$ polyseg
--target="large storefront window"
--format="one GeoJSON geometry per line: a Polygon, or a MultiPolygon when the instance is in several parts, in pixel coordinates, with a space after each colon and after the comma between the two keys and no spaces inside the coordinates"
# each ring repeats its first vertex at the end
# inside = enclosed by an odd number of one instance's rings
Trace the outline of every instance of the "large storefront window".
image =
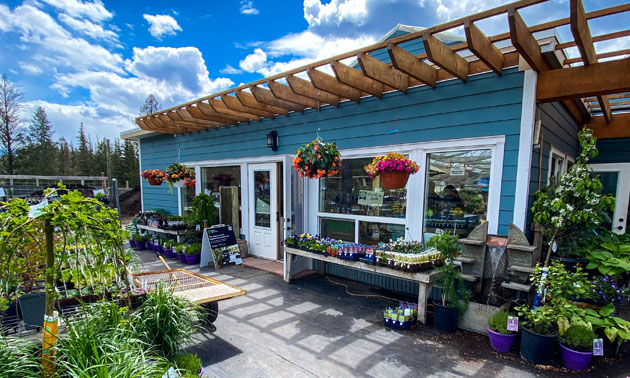
{"type": "Polygon", "coordinates": [[[319,194],[319,212],[383,217],[404,218],[406,213],[406,189],[385,189],[381,187],[379,177],[372,181],[363,168],[372,162],[372,158],[362,158],[358,159],[343,159],[343,165],[340,173],[332,177],[320,179],[319,194]]]}
{"type": "Polygon", "coordinates": [[[469,150],[463,151],[435,153],[427,154],[427,177],[425,198],[424,225],[425,240],[433,234],[437,233],[441,230],[457,234],[461,237],[465,236],[482,221],[487,220],[489,185],[491,169],[492,150],[469,150]]]}
{"type": "Polygon", "coordinates": [[[342,169],[336,176],[319,179],[319,212],[324,214],[320,218],[319,231],[322,236],[367,244],[376,244],[405,236],[404,219],[406,215],[406,209],[407,193],[406,188],[400,189],[387,189],[382,187],[379,178],[372,180],[365,171],[364,167],[372,162],[373,157],[366,158],[344,159],[342,169]],[[344,219],[336,218],[334,214],[342,214],[344,219]],[[394,223],[388,223],[387,218],[391,218],[394,223]]]}
{"type": "MultiPolygon", "coordinates": [[[[241,202],[241,166],[224,166],[222,167],[205,167],[201,168],[202,177],[201,186],[202,192],[210,195],[214,198],[215,204],[220,207],[220,195],[219,188],[222,186],[234,186],[238,187],[238,198],[239,208],[240,210],[241,202]]],[[[242,228],[241,211],[239,210],[239,224],[242,228]]]]}

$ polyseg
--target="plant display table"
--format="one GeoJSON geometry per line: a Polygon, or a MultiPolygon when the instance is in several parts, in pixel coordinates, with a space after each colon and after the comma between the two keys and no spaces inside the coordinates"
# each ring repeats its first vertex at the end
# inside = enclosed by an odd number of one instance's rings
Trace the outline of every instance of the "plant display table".
{"type": "Polygon", "coordinates": [[[348,267],[359,270],[418,282],[419,286],[418,305],[418,320],[424,324],[426,323],[426,314],[427,300],[429,296],[434,282],[440,276],[440,272],[433,270],[423,271],[425,272],[412,273],[377,265],[372,265],[357,261],[342,260],[337,258],[318,254],[293,248],[285,247],[284,252],[285,269],[284,276],[285,282],[290,283],[291,277],[290,278],[291,255],[299,256],[348,267]]]}
{"type": "Polygon", "coordinates": [[[146,225],[137,224],[137,228],[143,230],[144,230],[148,232],[160,233],[165,234],[175,235],[178,243],[181,243],[181,238],[185,235],[186,231],[187,230],[172,230],[159,228],[146,225]]]}

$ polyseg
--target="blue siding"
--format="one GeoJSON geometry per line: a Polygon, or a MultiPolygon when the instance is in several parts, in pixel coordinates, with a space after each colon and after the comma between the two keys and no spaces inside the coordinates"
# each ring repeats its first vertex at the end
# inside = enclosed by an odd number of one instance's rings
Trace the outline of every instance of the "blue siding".
{"type": "Polygon", "coordinates": [[[597,147],[599,151],[599,155],[590,162],[595,163],[630,163],[630,138],[617,138],[615,139],[601,139],[597,141],[597,147]]]}
{"type": "MultiPolygon", "coordinates": [[[[394,140],[409,143],[500,135],[506,136],[503,178],[501,195],[499,233],[505,235],[512,216],[520,126],[523,74],[511,68],[500,76],[491,73],[473,76],[465,83],[455,80],[439,83],[435,89],[425,86],[411,88],[407,94],[396,91],[384,94],[382,99],[371,97],[361,99],[360,104],[349,101],[342,103],[338,107],[330,106],[323,107],[320,111],[308,110],[303,114],[295,113],[270,119],[178,136],[166,135],[141,138],[142,169],[163,168],[178,159],[182,162],[203,160],[232,159],[280,154],[293,154],[298,147],[314,138],[318,127],[323,140],[335,141],[340,149],[390,145],[394,140]],[[279,149],[274,154],[266,146],[266,134],[271,130],[277,130],[279,137],[279,149]],[[397,128],[400,134],[394,138],[386,133],[397,128]],[[396,126],[396,115],[400,119],[396,126]]],[[[145,209],[160,207],[172,213],[177,211],[177,195],[169,195],[166,186],[151,187],[143,181],[145,209]]]]}

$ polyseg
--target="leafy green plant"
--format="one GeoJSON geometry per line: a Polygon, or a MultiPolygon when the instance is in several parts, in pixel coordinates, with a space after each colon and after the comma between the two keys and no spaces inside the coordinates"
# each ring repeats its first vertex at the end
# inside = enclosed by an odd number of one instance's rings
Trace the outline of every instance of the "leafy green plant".
{"type": "Polygon", "coordinates": [[[427,243],[427,247],[434,247],[441,253],[441,260],[445,263],[436,269],[442,273],[441,277],[436,281],[442,288],[442,306],[455,306],[458,308],[460,317],[467,310],[470,293],[464,287],[463,281],[460,278],[459,268],[454,263],[455,258],[458,256],[461,250],[457,242],[457,236],[446,233],[434,236],[427,243]]]}
{"type": "Polygon", "coordinates": [[[155,346],[163,357],[172,358],[177,354],[182,344],[188,341],[195,327],[195,322],[198,317],[198,311],[196,306],[185,298],[173,295],[173,290],[163,285],[157,285],[155,290],[149,293],[144,302],[134,314],[134,324],[138,337],[146,343],[155,346]]]}
{"type": "Polygon", "coordinates": [[[611,232],[607,232],[602,238],[597,239],[600,243],[591,248],[586,249],[585,257],[589,260],[586,268],[593,270],[597,269],[602,275],[608,275],[613,277],[617,277],[630,272],[630,237],[626,236],[619,236],[611,232]]]}
{"type": "Polygon", "coordinates": [[[507,329],[508,317],[513,315],[506,310],[502,310],[495,313],[488,319],[488,323],[491,330],[505,335],[509,335],[515,333],[515,332],[507,329]]]}
{"type": "Polygon", "coordinates": [[[582,325],[571,325],[564,333],[564,334],[559,337],[561,342],[567,347],[573,350],[584,352],[588,352],[592,351],[593,341],[596,337],[596,334],[588,326],[582,325]]]}
{"type": "Polygon", "coordinates": [[[36,350],[33,345],[22,339],[8,337],[6,338],[0,335],[0,376],[4,377],[35,378],[41,377],[40,367],[36,350]]]}
{"type": "Polygon", "coordinates": [[[534,222],[543,226],[543,232],[545,239],[549,244],[545,266],[547,266],[553,250],[553,246],[562,232],[566,230],[590,230],[601,224],[604,219],[606,211],[611,209],[614,205],[614,197],[600,194],[602,185],[598,178],[592,176],[587,161],[597,156],[596,140],[591,129],[583,128],[578,135],[581,147],[581,152],[574,165],[567,173],[560,177],[558,185],[551,192],[543,191],[537,192],[535,202],[532,208],[534,222]]]}
{"type": "Polygon", "coordinates": [[[583,320],[592,324],[593,330],[597,333],[606,337],[612,342],[618,339],[621,340],[630,340],[630,322],[613,315],[615,309],[614,304],[610,303],[598,310],[590,309],[579,309],[575,311],[583,320]]]}
{"type": "Polygon", "coordinates": [[[132,236],[132,240],[137,243],[141,243],[146,241],[146,237],[138,233],[134,233],[132,236]]]}
{"type": "Polygon", "coordinates": [[[195,243],[187,246],[184,253],[187,255],[195,255],[201,253],[202,248],[202,244],[200,243],[195,243]]]}
{"type": "Polygon", "coordinates": [[[184,249],[185,245],[183,244],[178,244],[175,248],[176,253],[178,254],[182,254],[184,251],[184,249]]]}
{"type": "Polygon", "coordinates": [[[522,326],[533,332],[543,335],[556,335],[555,327],[559,315],[554,306],[545,305],[539,306],[532,310],[526,305],[522,305],[520,306],[516,306],[515,309],[519,316],[523,318],[522,326]]]}
{"type": "Polygon", "coordinates": [[[174,358],[174,362],[179,370],[183,373],[187,373],[194,374],[198,377],[202,366],[201,360],[196,354],[190,353],[186,353],[184,354],[179,354],[174,358]]]}
{"type": "Polygon", "coordinates": [[[210,226],[215,223],[216,215],[216,210],[212,196],[202,193],[194,197],[192,203],[191,212],[184,216],[184,222],[187,227],[194,230],[198,224],[202,228],[206,220],[210,226]]]}

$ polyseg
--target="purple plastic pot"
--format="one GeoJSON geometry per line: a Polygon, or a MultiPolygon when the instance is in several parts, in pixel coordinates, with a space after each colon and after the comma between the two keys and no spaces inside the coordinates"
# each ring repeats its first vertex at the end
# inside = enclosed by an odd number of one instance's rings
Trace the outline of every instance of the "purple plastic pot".
{"type": "Polygon", "coordinates": [[[145,250],[146,248],[146,242],[142,241],[144,242],[134,242],[134,244],[135,244],[133,248],[136,250],[145,250]]]}
{"type": "Polygon", "coordinates": [[[204,370],[203,365],[200,370],[199,376],[202,377],[203,377],[204,374],[204,370]]]}
{"type": "Polygon", "coordinates": [[[573,350],[567,347],[560,343],[561,349],[561,354],[563,365],[569,369],[578,371],[585,370],[588,366],[592,358],[593,354],[592,352],[582,352],[573,350]]]}
{"type": "Polygon", "coordinates": [[[134,241],[130,239],[129,242],[130,247],[133,248],[135,247],[135,241],[134,241]]]}
{"type": "Polygon", "coordinates": [[[160,253],[165,254],[165,251],[163,247],[159,245],[155,245],[155,247],[154,247],[156,252],[160,253]]]}
{"type": "Polygon", "coordinates": [[[185,263],[186,263],[186,255],[183,253],[179,254],[177,254],[177,258],[178,258],[180,262],[185,263]]]}
{"type": "Polygon", "coordinates": [[[195,264],[199,263],[200,259],[200,254],[196,254],[192,255],[185,255],[185,259],[187,264],[195,264]]]}
{"type": "Polygon", "coordinates": [[[148,241],[146,242],[147,248],[153,250],[154,248],[154,244],[150,241],[148,241]]]}
{"type": "Polygon", "coordinates": [[[515,333],[507,335],[492,331],[489,327],[487,328],[491,345],[494,350],[501,353],[505,353],[509,352],[514,342],[517,335],[515,333]]]}

